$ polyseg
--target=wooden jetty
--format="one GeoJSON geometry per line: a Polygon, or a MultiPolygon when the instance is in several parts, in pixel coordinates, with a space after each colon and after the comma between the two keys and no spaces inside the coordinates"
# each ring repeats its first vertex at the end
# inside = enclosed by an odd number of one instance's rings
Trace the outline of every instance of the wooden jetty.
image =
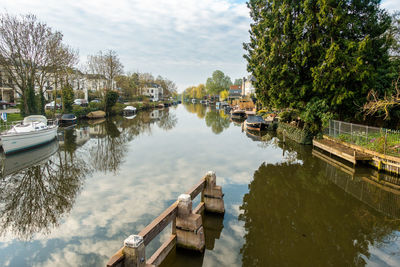
{"type": "Polygon", "coordinates": [[[124,246],[109,259],[107,266],[112,267],[122,267],[131,266],[140,267],[159,266],[168,255],[173,248],[177,246],[192,250],[203,251],[205,247],[205,242],[204,231],[202,223],[202,212],[204,211],[223,214],[225,211],[224,206],[223,195],[221,186],[216,186],[216,177],[215,172],[210,171],[191,189],[185,194],[180,195],[177,201],[170,206],[160,215],[142,230],[139,234],[129,236],[124,242],[124,246]],[[172,231],[171,235],[150,258],[146,260],[145,252],[145,248],[168,224],[172,223],[172,231]],[[201,200],[198,206],[192,210],[192,200],[201,193],[201,200]]]}
{"type": "Polygon", "coordinates": [[[313,146],[325,151],[338,157],[348,161],[354,164],[355,165],[359,161],[368,161],[372,160],[372,156],[345,145],[326,138],[322,139],[314,139],[313,142],[313,146]]]}

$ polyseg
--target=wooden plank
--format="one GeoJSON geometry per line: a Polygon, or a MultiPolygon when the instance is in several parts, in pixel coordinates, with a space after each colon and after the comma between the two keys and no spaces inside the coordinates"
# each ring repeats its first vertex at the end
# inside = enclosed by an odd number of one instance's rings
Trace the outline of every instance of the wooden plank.
{"type": "Polygon", "coordinates": [[[142,236],[145,246],[146,246],[173,220],[176,218],[178,202],[174,202],[171,206],[166,209],[163,213],[154,220],[139,233],[138,235],[142,236]]]}
{"type": "Polygon", "coordinates": [[[120,263],[124,260],[123,249],[124,247],[123,247],[111,257],[107,263],[107,267],[111,267],[118,266],[116,265],[120,263]]]}
{"type": "Polygon", "coordinates": [[[346,151],[341,151],[331,146],[325,144],[324,142],[316,140],[313,140],[313,145],[319,148],[337,156],[342,158],[355,164],[356,162],[356,160],[354,156],[354,153],[352,154],[344,152],[346,151]]]}
{"type": "Polygon", "coordinates": [[[324,139],[333,141],[341,144],[350,148],[354,149],[363,153],[369,154],[369,155],[377,157],[381,159],[384,159],[400,163],[400,158],[388,155],[383,154],[366,148],[353,144],[347,143],[336,139],[326,135],[322,135],[324,139]]]}
{"type": "Polygon", "coordinates": [[[192,187],[186,194],[188,194],[190,195],[192,200],[200,193],[202,192],[205,186],[205,182],[206,182],[205,178],[202,178],[199,183],[192,187]]]}
{"type": "Polygon", "coordinates": [[[204,202],[200,202],[198,206],[192,211],[192,213],[197,214],[199,214],[203,212],[205,208],[205,204],[204,202]]]}
{"type": "Polygon", "coordinates": [[[148,259],[146,263],[147,265],[158,266],[161,264],[168,255],[173,248],[175,247],[177,238],[176,235],[171,235],[171,236],[167,241],[163,243],[157,251],[148,259]]]}

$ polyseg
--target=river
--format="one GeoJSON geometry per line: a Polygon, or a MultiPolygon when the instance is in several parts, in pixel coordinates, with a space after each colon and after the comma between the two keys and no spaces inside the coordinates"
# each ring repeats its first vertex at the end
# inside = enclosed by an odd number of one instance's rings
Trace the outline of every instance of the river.
{"type": "MultiPolygon", "coordinates": [[[[353,168],[340,163],[333,164],[318,153],[312,153],[312,146],[300,146],[288,140],[284,142],[272,132],[262,136],[245,133],[240,123],[234,123],[222,112],[200,105],[188,104],[150,112],[140,112],[133,118],[114,117],[108,120],[81,124],[74,128],[60,130],[58,140],[37,149],[3,158],[0,182],[0,266],[104,266],[108,260],[122,245],[125,238],[140,231],[166,208],[201,179],[208,170],[216,171],[218,184],[223,188],[226,212],[224,216],[206,215],[203,222],[206,241],[206,251],[202,254],[182,250],[172,251],[163,266],[400,266],[400,191],[381,185],[384,179],[397,179],[363,167],[353,168]]],[[[155,250],[171,233],[168,227],[146,249],[146,256],[150,257],[155,250]]]]}

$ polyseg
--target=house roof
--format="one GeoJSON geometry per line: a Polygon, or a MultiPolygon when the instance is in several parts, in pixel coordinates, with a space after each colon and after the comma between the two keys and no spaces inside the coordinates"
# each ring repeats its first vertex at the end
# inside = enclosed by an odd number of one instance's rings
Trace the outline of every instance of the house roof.
{"type": "Polygon", "coordinates": [[[230,90],[241,90],[241,85],[231,85],[230,88],[230,90]]]}

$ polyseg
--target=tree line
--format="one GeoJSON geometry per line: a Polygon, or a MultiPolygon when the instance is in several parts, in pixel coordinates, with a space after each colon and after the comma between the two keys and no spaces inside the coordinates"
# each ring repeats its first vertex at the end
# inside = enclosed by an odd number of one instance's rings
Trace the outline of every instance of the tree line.
{"type": "Polygon", "coordinates": [[[117,53],[112,50],[99,51],[96,55],[89,55],[86,63],[80,71],[77,67],[79,55],[78,51],[63,42],[63,33],[54,30],[45,23],[38,20],[36,16],[31,14],[25,15],[12,15],[4,13],[0,15],[0,83],[15,90],[21,101],[19,106],[23,115],[45,113],[45,91],[53,87],[54,101],[60,94],[65,105],[71,110],[74,93],[70,80],[78,73],[92,74],[106,82],[99,92],[104,101],[118,96],[115,90],[120,89],[126,98],[131,98],[135,95],[142,94],[141,90],[146,84],[153,82],[161,85],[168,94],[176,93],[176,86],[174,82],[160,76],[155,79],[151,74],[145,73],[124,74],[124,67],[117,53]],[[57,88],[63,89],[57,92],[57,88]]]}
{"type": "Polygon", "coordinates": [[[382,96],[393,92],[392,82],[398,76],[399,70],[398,46],[399,42],[396,38],[396,26],[393,18],[386,10],[380,9],[380,0],[355,1],[357,0],[334,1],[312,0],[308,1],[274,0],[251,0],[247,3],[252,21],[250,28],[250,41],[244,45],[248,71],[257,79],[255,83],[257,98],[267,107],[297,109],[306,126],[317,130],[324,120],[333,117],[348,119],[360,117],[363,105],[368,101],[367,96],[371,90],[382,96]]]}
{"type": "Polygon", "coordinates": [[[191,98],[202,99],[207,96],[220,96],[220,98],[225,99],[229,96],[229,89],[231,85],[242,85],[242,79],[235,79],[233,84],[230,77],[226,75],[220,70],[217,70],[212,73],[212,76],[207,79],[205,84],[200,84],[196,86],[190,86],[184,90],[183,95],[184,98],[191,98]]]}

